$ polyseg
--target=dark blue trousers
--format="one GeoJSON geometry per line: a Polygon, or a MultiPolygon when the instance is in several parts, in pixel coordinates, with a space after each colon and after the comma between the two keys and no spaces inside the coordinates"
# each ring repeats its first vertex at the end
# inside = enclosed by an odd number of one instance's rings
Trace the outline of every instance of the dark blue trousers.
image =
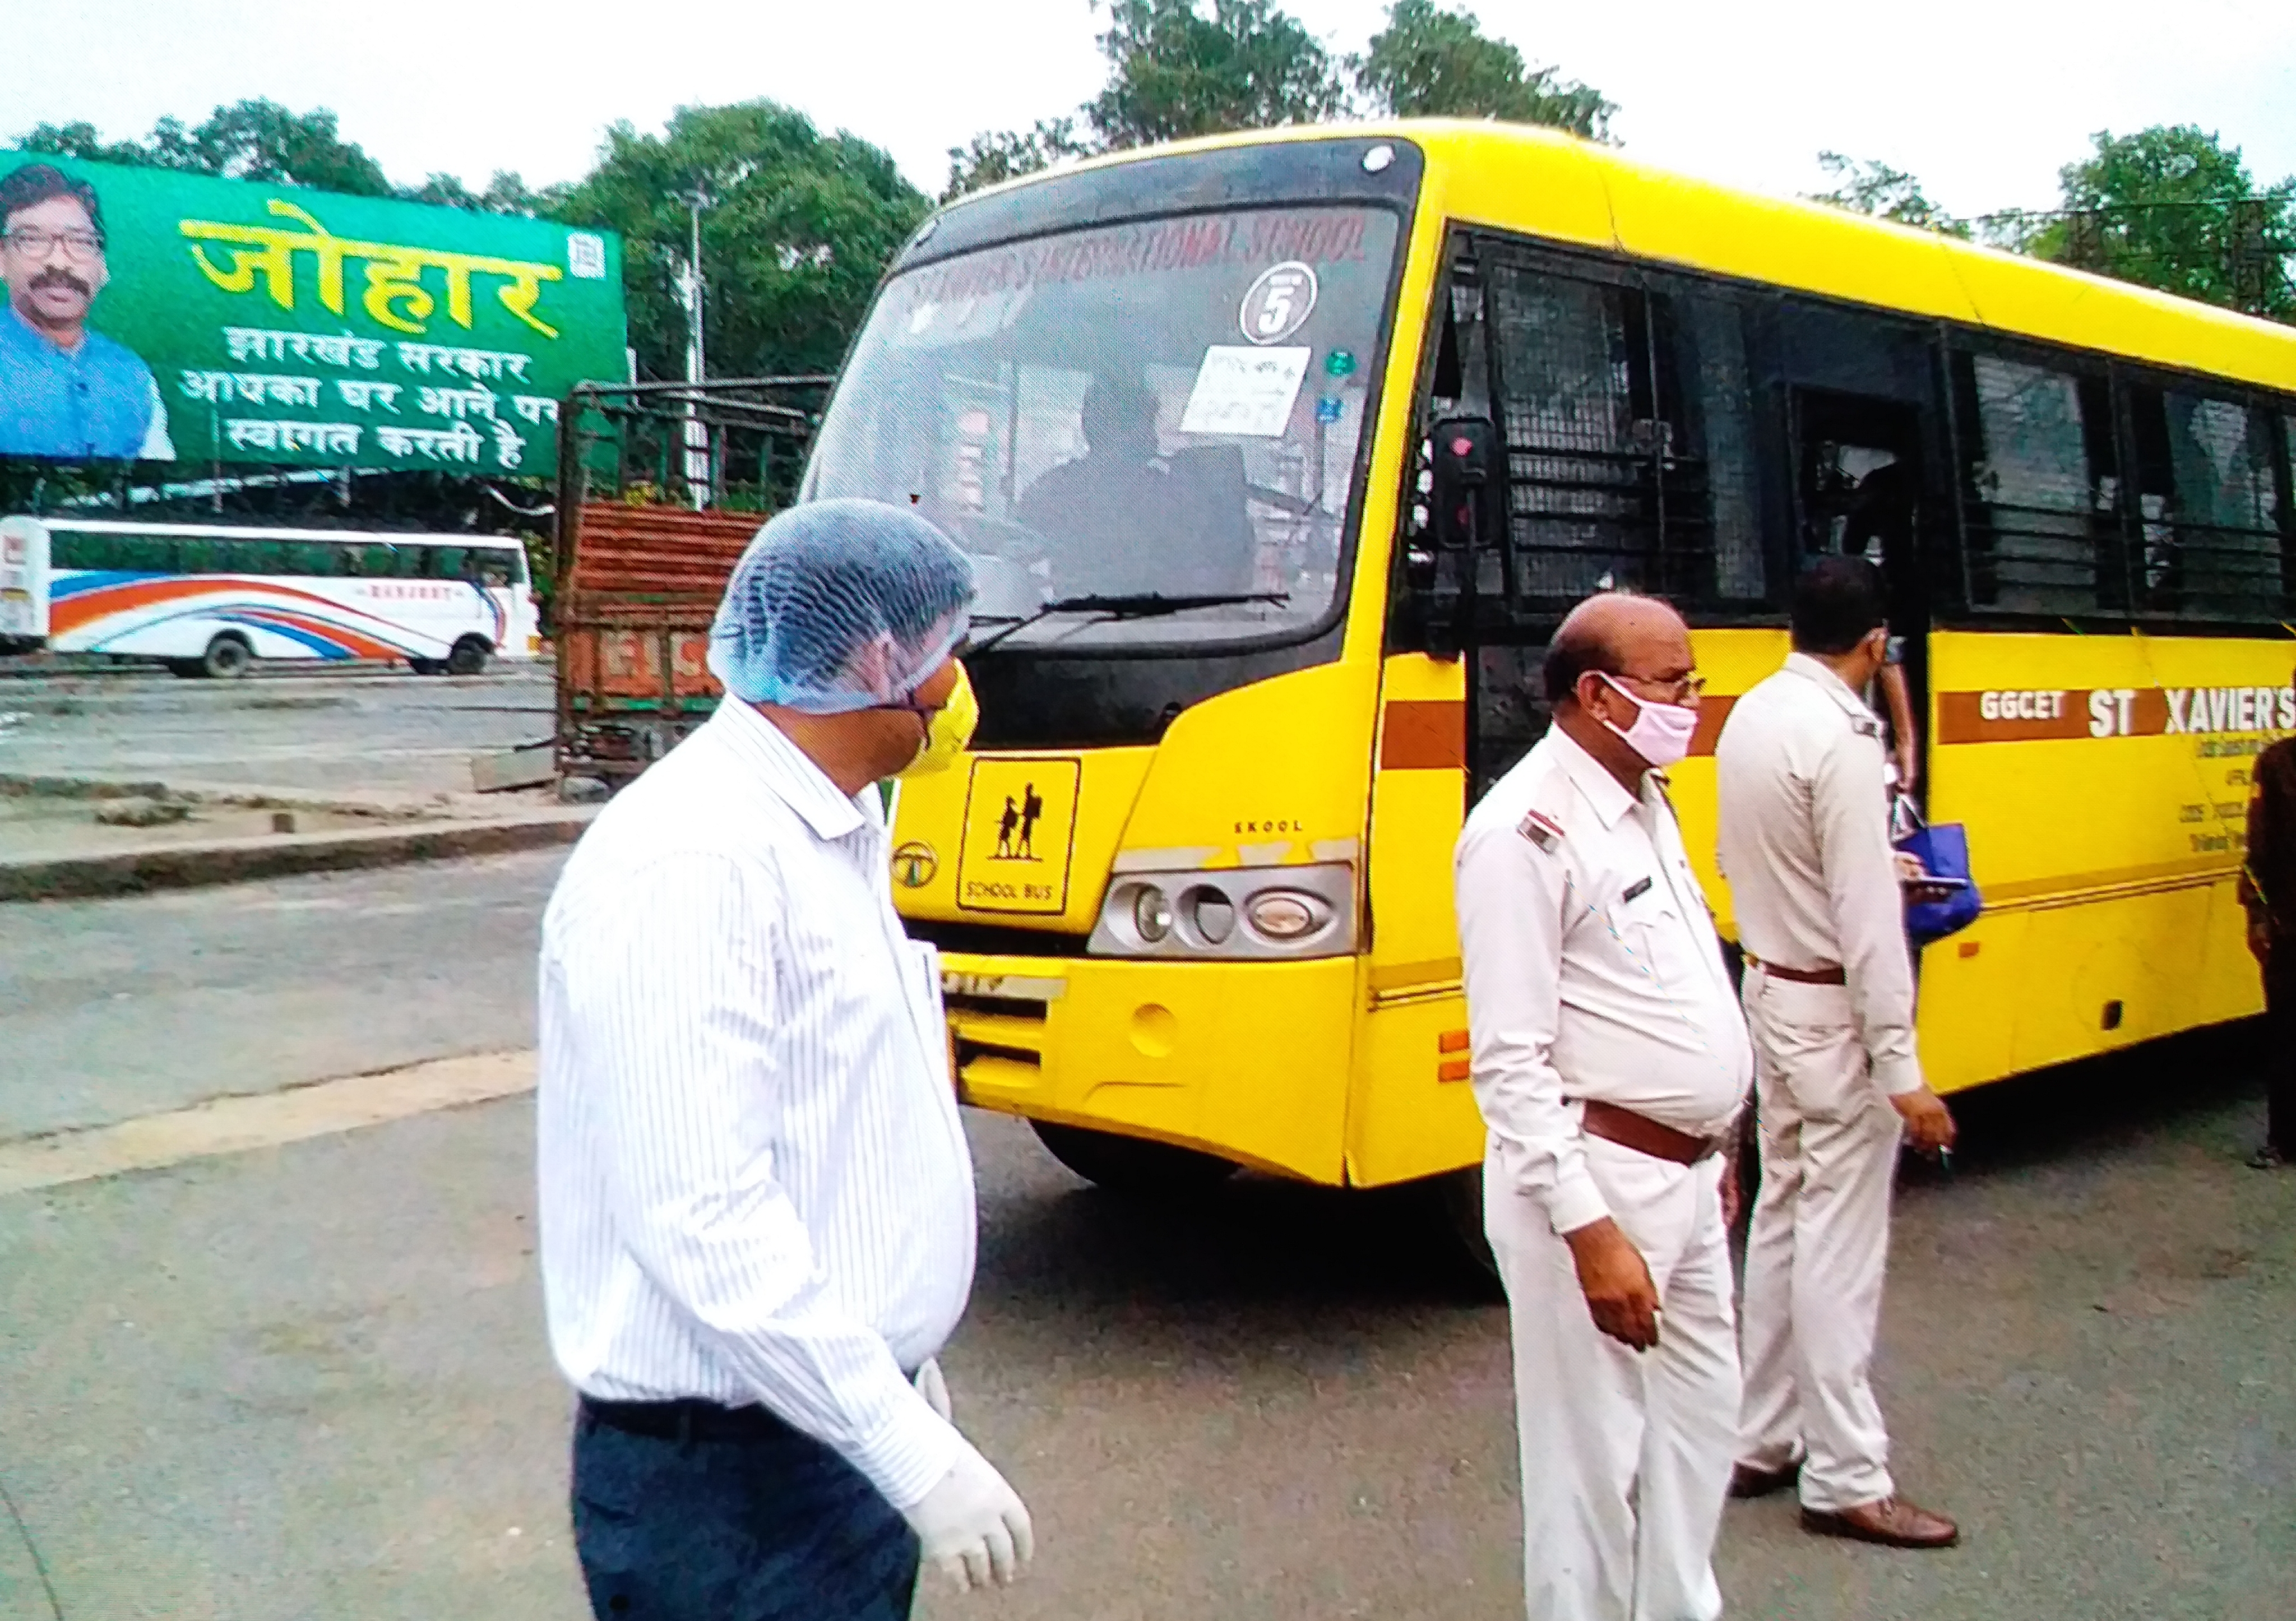
{"type": "Polygon", "coordinates": [[[907,1621],[919,1571],[920,1545],[908,1525],[868,1481],[833,1451],[791,1429],[734,1441],[637,1435],[601,1422],[586,1409],[577,1417],[572,1452],[572,1517],[577,1550],[596,1621],[907,1621]]]}

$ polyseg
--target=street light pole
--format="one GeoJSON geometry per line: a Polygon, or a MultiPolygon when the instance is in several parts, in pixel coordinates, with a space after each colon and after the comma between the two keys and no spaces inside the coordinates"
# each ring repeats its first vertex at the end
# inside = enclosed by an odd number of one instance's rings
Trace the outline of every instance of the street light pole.
{"type": "Polygon", "coordinates": [[[706,373],[703,317],[705,297],[704,280],[701,264],[700,220],[702,210],[715,201],[705,188],[698,184],[681,195],[690,212],[690,245],[684,282],[689,327],[686,381],[696,384],[704,381],[706,373]]]}
{"type": "MultiPolygon", "coordinates": [[[[706,381],[704,323],[705,287],[701,261],[700,221],[702,210],[714,201],[705,186],[698,183],[680,196],[689,209],[689,256],[681,279],[689,325],[685,381],[698,386],[706,381]]],[[[683,430],[685,474],[689,502],[697,512],[707,506],[713,486],[707,428],[701,419],[698,398],[688,399],[683,430]]]]}

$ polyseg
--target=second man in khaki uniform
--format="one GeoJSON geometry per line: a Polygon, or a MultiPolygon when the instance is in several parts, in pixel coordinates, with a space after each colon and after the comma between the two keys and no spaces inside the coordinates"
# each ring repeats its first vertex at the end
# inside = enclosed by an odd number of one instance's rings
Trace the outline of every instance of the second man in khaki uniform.
{"type": "Polygon", "coordinates": [[[1899,1498],[1887,1464],[1888,1436],[1868,1379],[1887,1259],[1890,1191],[1901,1134],[1925,1150],[1950,1146],[1953,1120],[1924,1083],[1914,1041],[1914,984],[1897,858],[1890,844],[1882,725],[1858,695],[1882,668],[1888,643],[1881,571],[1861,558],[1824,557],[1799,582],[1792,610],[1792,651],[1783,669],[1759,684],[1734,705],[1717,743],[1719,856],[1746,954],[1742,999],[1754,1048],[1762,1180],[1748,1244],[1742,1314],[1745,1394],[1733,1494],[1755,1497],[1798,1482],[1804,1525],[1813,1531],[1903,1547],[1939,1547],[1957,1540],[1954,1522],[1899,1498]]]}

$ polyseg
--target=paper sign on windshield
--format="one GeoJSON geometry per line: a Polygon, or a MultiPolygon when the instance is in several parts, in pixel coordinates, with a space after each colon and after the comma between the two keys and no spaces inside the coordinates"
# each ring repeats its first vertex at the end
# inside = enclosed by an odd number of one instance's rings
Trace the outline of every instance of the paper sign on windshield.
{"type": "Polygon", "coordinates": [[[1242,346],[1209,347],[1179,423],[1182,433],[1278,438],[1285,431],[1312,353],[1308,347],[1259,348],[1242,346]]]}

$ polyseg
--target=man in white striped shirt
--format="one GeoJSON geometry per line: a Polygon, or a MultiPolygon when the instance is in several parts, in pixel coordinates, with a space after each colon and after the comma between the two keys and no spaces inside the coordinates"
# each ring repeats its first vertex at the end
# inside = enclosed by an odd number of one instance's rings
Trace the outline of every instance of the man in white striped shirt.
{"type": "Polygon", "coordinates": [[[608,806],[570,858],[545,916],[541,962],[538,1173],[544,1278],[554,1354],[580,1396],[572,1461],[576,1547],[600,1621],[896,1621],[908,1613],[922,1553],[966,1585],[1010,1580],[1031,1552],[1028,1511],[998,1474],[953,1428],[934,1356],[962,1315],[972,1278],[975,1216],[970,1164],[947,1072],[934,956],[906,937],[890,900],[886,826],[872,784],[917,760],[953,692],[973,582],[964,556],[921,517],[875,503],[827,502],[791,510],[767,525],[737,567],[713,629],[710,659],[728,697],[709,722],[608,806]]]}

